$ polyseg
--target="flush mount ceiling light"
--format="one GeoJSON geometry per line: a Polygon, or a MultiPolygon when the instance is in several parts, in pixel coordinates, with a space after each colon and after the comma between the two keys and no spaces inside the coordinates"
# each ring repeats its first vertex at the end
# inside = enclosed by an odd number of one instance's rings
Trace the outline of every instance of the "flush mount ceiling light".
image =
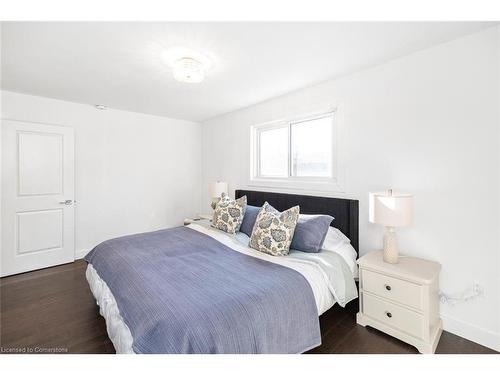
{"type": "Polygon", "coordinates": [[[198,83],[204,80],[205,74],[213,65],[211,59],[206,56],[194,51],[184,48],[177,47],[166,51],[162,57],[164,62],[172,71],[174,79],[180,82],[194,83],[198,83]]]}
{"type": "Polygon", "coordinates": [[[192,58],[184,57],[175,62],[173,66],[173,76],[178,82],[198,83],[204,80],[205,76],[205,71],[202,63],[192,58]]]}

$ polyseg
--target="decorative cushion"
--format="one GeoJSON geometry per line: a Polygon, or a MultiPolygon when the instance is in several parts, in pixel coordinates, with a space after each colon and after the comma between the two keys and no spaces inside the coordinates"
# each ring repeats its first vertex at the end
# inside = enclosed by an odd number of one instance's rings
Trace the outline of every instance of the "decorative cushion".
{"type": "Polygon", "coordinates": [[[298,221],[290,247],[295,250],[312,253],[316,253],[320,251],[327,235],[329,226],[334,218],[329,215],[306,215],[300,214],[298,221]]]}
{"type": "Polygon", "coordinates": [[[298,219],[300,210],[299,206],[293,207],[281,213],[272,207],[269,203],[265,202],[257,217],[252,233],[249,246],[259,251],[275,256],[282,256],[288,254],[298,219]]]}
{"type": "Polygon", "coordinates": [[[261,209],[261,207],[251,206],[252,205],[247,205],[244,217],[239,231],[244,233],[250,237],[257,217],[261,209]]]}
{"type": "Polygon", "coordinates": [[[233,234],[239,230],[245,213],[247,199],[246,195],[236,200],[229,198],[224,192],[217,204],[213,215],[212,226],[228,233],[233,234]]]}

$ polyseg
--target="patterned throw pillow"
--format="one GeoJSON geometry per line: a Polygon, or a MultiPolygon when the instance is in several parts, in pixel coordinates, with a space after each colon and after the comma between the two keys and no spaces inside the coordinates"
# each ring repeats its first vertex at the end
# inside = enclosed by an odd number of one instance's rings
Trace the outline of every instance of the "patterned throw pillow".
{"type": "Polygon", "coordinates": [[[287,255],[292,241],[296,225],[298,221],[300,208],[297,206],[291,208],[281,213],[272,207],[269,203],[265,202],[258,215],[253,228],[249,246],[259,251],[275,256],[280,256],[287,255]]]}
{"type": "Polygon", "coordinates": [[[233,234],[239,230],[244,216],[247,203],[247,197],[244,196],[236,200],[230,199],[227,194],[223,193],[220,200],[217,204],[213,214],[212,226],[228,233],[233,234]]]}

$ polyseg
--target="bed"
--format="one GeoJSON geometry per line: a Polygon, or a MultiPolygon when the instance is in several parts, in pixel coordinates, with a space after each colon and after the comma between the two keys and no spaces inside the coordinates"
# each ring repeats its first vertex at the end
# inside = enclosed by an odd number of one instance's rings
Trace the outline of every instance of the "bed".
{"type": "MultiPolygon", "coordinates": [[[[354,261],[343,253],[324,252],[309,254],[291,250],[288,256],[274,257],[252,249],[248,246],[249,237],[241,233],[231,235],[213,228],[206,223],[122,237],[103,242],[87,255],[87,280],[107,325],[108,334],[118,353],[301,353],[321,344],[318,317],[337,303],[342,306],[357,297],[353,271],[347,263],[354,261]]],[[[241,190],[236,190],[236,198],[246,195],[248,205],[260,206],[266,201],[281,211],[298,204],[303,214],[329,214],[335,218],[332,224],[350,238],[352,250],[358,252],[358,202],[354,200],[241,190]]]]}

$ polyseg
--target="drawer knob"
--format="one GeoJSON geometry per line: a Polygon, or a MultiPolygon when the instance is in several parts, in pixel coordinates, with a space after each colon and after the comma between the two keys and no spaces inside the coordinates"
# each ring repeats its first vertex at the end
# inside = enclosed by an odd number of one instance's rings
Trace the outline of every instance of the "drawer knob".
{"type": "Polygon", "coordinates": [[[392,313],[388,312],[386,312],[386,316],[389,318],[393,317],[392,316],[392,313]]]}
{"type": "Polygon", "coordinates": [[[385,285],[385,289],[388,291],[390,291],[392,289],[390,285],[385,285]]]}

